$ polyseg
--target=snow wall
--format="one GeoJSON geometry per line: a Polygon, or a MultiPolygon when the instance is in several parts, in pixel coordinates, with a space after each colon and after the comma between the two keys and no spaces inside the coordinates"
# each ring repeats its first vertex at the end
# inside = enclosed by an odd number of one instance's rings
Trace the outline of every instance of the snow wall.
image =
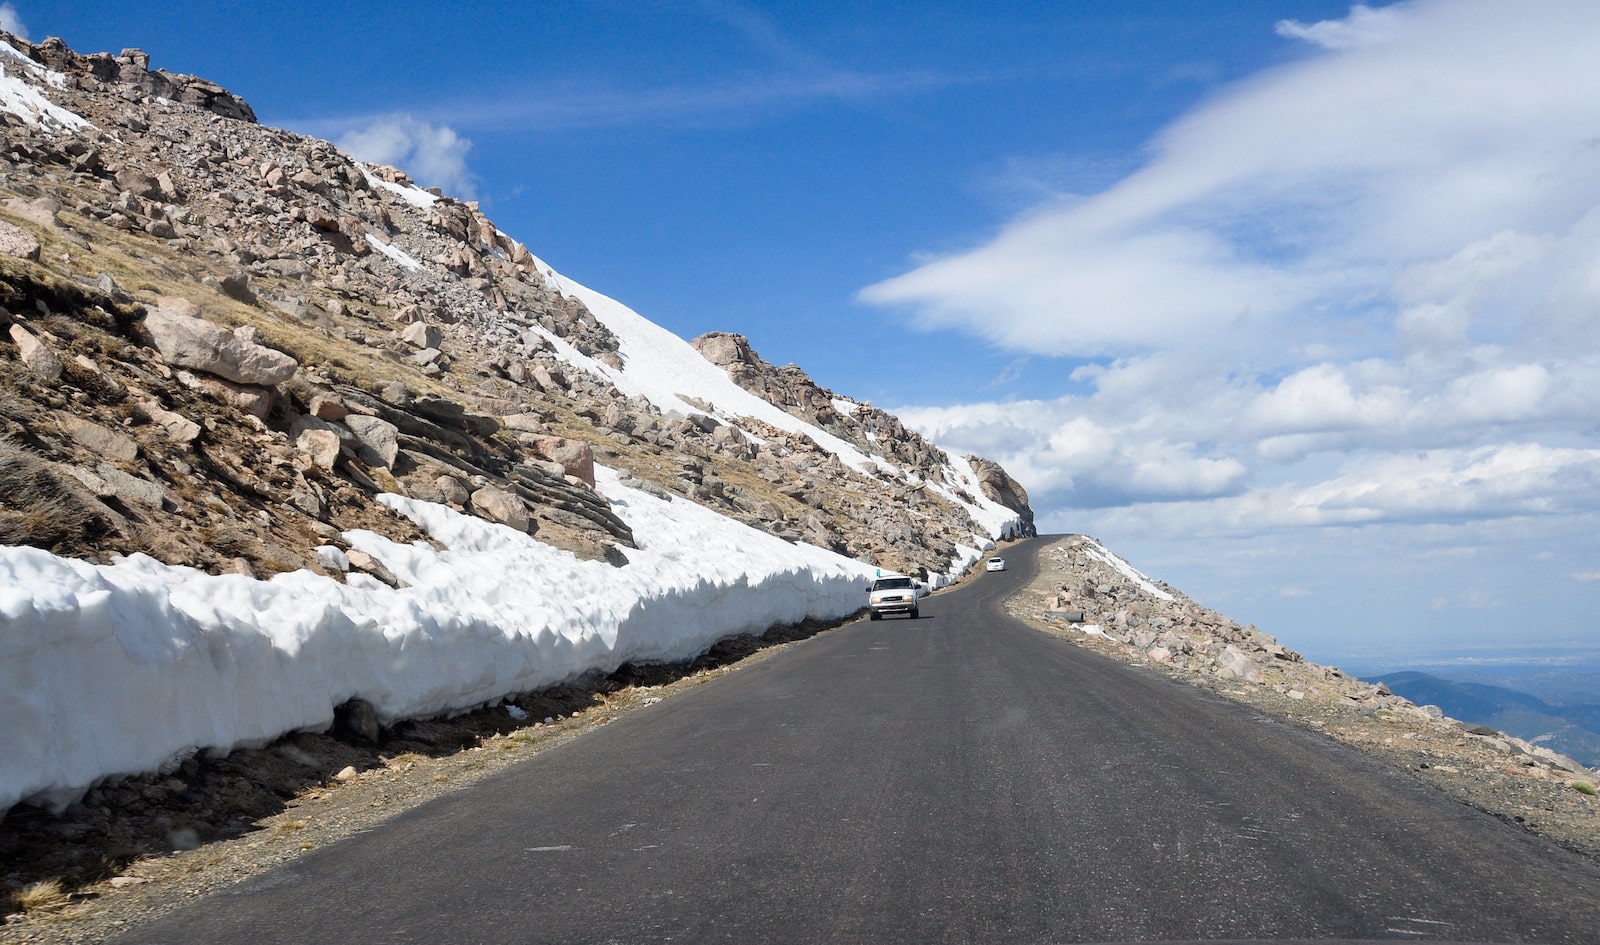
{"type": "Polygon", "coordinates": [[[332,723],[334,707],[356,696],[373,703],[384,722],[464,710],[628,661],[691,659],[725,636],[813,618],[836,619],[862,608],[872,566],[805,544],[790,544],[682,499],[664,500],[621,486],[614,472],[597,468],[598,485],[637,537],[625,568],[580,559],[521,533],[437,506],[389,494],[380,500],[418,523],[443,548],[394,542],[367,531],[346,533],[348,544],[376,556],[407,586],[398,590],[356,573],[345,583],[304,570],[262,581],[239,575],[217,576],[135,555],[108,566],[66,559],[29,547],[0,547],[0,813],[21,800],[60,809],[105,776],[154,771],[197,750],[258,746],[296,730],[323,730],[332,723]]]}

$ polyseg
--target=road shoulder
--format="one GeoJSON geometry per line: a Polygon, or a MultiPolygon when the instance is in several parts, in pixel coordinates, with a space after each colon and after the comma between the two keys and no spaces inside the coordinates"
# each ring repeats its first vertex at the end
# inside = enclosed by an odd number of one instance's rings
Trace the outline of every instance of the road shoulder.
{"type": "Polygon", "coordinates": [[[1070,534],[1040,541],[1027,551],[1038,554],[1039,574],[1004,602],[1006,613],[1036,629],[1142,670],[1161,674],[1252,706],[1269,716],[1336,740],[1404,771],[1465,804],[1600,862],[1600,798],[1582,792],[1581,786],[1596,783],[1594,772],[1519,740],[1500,735],[1474,734],[1471,727],[1330,667],[1309,662],[1254,627],[1243,626],[1192,601],[1174,589],[1129,573],[1092,538],[1070,534]]]}

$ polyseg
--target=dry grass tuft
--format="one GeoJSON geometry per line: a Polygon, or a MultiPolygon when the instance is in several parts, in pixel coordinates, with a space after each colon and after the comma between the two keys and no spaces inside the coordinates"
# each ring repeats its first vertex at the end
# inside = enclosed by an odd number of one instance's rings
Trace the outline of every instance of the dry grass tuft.
{"type": "Polygon", "coordinates": [[[24,887],[13,895],[17,908],[23,913],[32,915],[60,913],[72,904],[72,897],[63,887],[60,881],[52,879],[33,883],[24,887]]]}
{"type": "Polygon", "coordinates": [[[94,501],[46,460],[8,439],[0,438],[0,545],[28,545],[54,551],[104,532],[105,523],[94,501]]]}
{"type": "Polygon", "coordinates": [[[1582,780],[1571,781],[1569,786],[1574,790],[1582,794],[1589,796],[1595,796],[1600,793],[1600,789],[1593,783],[1582,780]]]}

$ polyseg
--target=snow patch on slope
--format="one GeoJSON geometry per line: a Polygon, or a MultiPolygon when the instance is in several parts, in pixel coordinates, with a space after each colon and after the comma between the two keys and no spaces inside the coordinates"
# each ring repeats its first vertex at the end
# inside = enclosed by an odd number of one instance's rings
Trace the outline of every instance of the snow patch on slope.
{"type": "Polygon", "coordinates": [[[406,269],[417,271],[424,269],[422,263],[391,243],[386,242],[371,234],[366,234],[366,240],[374,249],[406,269]]]}
{"type": "Polygon", "coordinates": [[[1086,537],[1082,548],[1088,556],[1114,568],[1146,592],[1164,601],[1174,601],[1174,596],[1156,586],[1150,578],[1132,567],[1129,563],[1094,540],[1086,537]]]}
{"type": "Polygon", "coordinates": [[[708,411],[690,403],[687,397],[713,405],[718,420],[731,423],[741,416],[751,417],[786,431],[805,434],[848,465],[866,473],[876,468],[898,475],[898,467],[881,458],[865,454],[851,444],[782,410],[733,383],[723,369],[709,362],[687,342],[610,297],[559,275],[535,256],[537,266],[547,273],[561,293],[582,301],[589,311],[619,339],[623,367],[620,371],[587,358],[580,366],[604,376],[629,396],[643,396],[663,412],[674,410],[687,414],[704,414],[708,411]]]}
{"type": "Polygon", "coordinates": [[[946,453],[949,457],[949,468],[966,494],[965,498],[943,484],[929,484],[937,492],[952,502],[966,507],[969,513],[978,524],[988,530],[989,536],[993,538],[1015,538],[1021,523],[1018,513],[992,500],[983,492],[977,474],[964,456],[946,453]]]}
{"type": "Polygon", "coordinates": [[[0,110],[19,117],[31,125],[50,132],[73,131],[94,126],[90,122],[78,115],[51,102],[30,85],[15,74],[19,71],[29,73],[53,85],[64,85],[64,77],[49,71],[21,54],[7,43],[0,41],[0,110]]]}
{"type": "MultiPolygon", "coordinates": [[[[786,431],[804,434],[852,468],[870,474],[879,471],[898,477],[904,474],[900,467],[884,457],[867,454],[850,443],[771,404],[734,383],[723,369],[709,362],[687,342],[615,300],[560,275],[544,261],[535,257],[536,265],[562,294],[578,299],[618,338],[623,368],[619,370],[585,356],[537,326],[533,329],[550,341],[563,361],[605,378],[629,396],[642,396],[664,412],[676,410],[687,415],[708,413],[689,400],[710,404],[718,420],[731,423],[746,415],[786,431]]],[[[962,498],[955,489],[934,483],[939,494],[968,511],[989,540],[1015,536],[1020,523],[1019,515],[984,496],[976,475],[963,457],[951,456],[948,469],[969,498],[962,498]]],[[[840,413],[852,417],[856,403],[837,399],[833,404],[840,413]]]]}
{"type": "Polygon", "coordinates": [[[419,209],[426,210],[433,208],[439,198],[415,185],[407,186],[392,183],[372,173],[369,165],[357,161],[357,165],[370,186],[382,189],[398,197],[405,202],[419,209]]]}

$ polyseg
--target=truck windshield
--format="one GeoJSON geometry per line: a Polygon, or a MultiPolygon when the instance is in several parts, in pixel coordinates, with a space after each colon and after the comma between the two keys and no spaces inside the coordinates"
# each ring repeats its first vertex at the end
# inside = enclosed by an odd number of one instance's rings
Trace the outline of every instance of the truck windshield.
{"type": "Polygon", "coordinates": [[[908,589],[912,587],[912,580],[907,577],[901,577],[897,578],[886,578],[877,580],[874,585],[873,590],[900,589],[908,589]]]}

